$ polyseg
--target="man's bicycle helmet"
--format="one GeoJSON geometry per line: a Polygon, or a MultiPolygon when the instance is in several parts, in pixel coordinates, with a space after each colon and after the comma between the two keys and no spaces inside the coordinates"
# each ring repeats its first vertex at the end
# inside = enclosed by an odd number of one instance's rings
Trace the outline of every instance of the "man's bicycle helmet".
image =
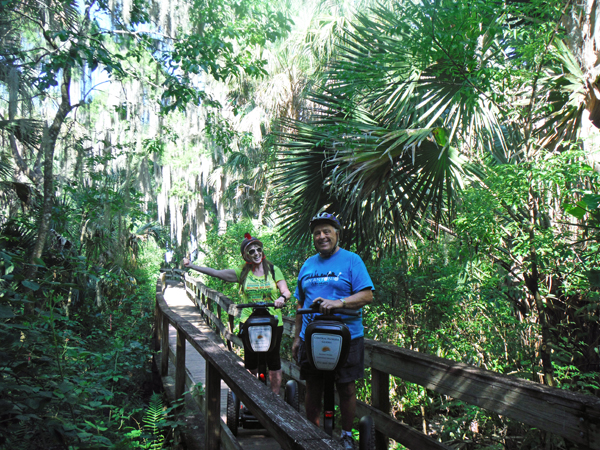
{"type": "Polygon", "coordinates": [[[327,223],[333,226],[338,232],[342,232],[342,227],[340,222],[336,216],[332,214],[325,212],[321,212],[313,217],[309,222],[309,226],[311,234],[316,226],[317,225],[323,223],[327,223]]]}

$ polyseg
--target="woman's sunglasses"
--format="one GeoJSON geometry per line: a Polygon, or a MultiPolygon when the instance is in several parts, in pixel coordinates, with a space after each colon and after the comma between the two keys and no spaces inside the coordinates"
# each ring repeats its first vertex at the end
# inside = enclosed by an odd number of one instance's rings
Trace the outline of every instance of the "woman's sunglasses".
{"type": "Polygon", "coordinates": [[[249,250],[248,249],[248,254],[252,256],[253,255],[257,252],[262,254],[262,248],[253,248],[249,250]]]}

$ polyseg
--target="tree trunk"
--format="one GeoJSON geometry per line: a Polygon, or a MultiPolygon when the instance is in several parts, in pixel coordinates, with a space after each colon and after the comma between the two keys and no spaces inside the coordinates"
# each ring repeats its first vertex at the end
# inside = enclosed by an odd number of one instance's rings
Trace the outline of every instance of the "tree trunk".
{"type": "Polygon", "coordinates": [[[565,27],[570,31],[566,42],[580,64],[583,72],[588,93],[586,108],[582,114],[580,134],[582,138],[581,144],[593,163],[597,172],[600,172],[600,152],[596,149],[600,148],[600,132],[598,128],[600,124],[600,66],[596,63],[600,57],[600,12],[596,0],[583,0],[577,8],[571,8],[570,13],[564,20],[565,27]]]}
{"type": "MultiPolygon", "coordinates": [[[[14,129],[9,135],[10,145],[14,161],[20,172],[24,174],[32,183],[36,185],[40,183],[42,179],[42,174],[37,159],[36,164],[32,167],[27,163],[20,150],[18,141],[14,129]]],[[[12,68],[8,78],[9,82],[8,91],[9,95],[8,110],[8,121],[14,123],[17,119],[17,115],[19,99],[19,91],[22,83],[20,74],[18,70],[12,68]]]]}
{"type": "Polygon", "coordinates": [[[264,213],[267,207],[269,198],[271,185],[270,181],[269,181],[266,186],[265,193],[263,199],[263,200],[259,213],[258,219],[258,223],[262,225],[264,213]]]}
{"type": "Polygon", "coordinates": [[[67,66],[63,69],[61,89],[61,103],[50,128],[45,125],[42,146],[44,157],[44,165],[43,202],[42,213],[39,221],[37,238],[31,255],[29,268],[25,278],[33,278],[37,271],[36,265],[35,261],[41,257],[50,228],[52,216],[52,206],[54,201],[53,164],[54,154],[58,137],[63,123],[72,108],[70,101],[71,68],[67,66]]]}
{"type": "Polygon", "coordinates": [[[227,225],[225,207],[224,200],[225,202],[226,188],[226,176],[224,172],[222,172],[220,178],[220,184],[217,190],[219,196],[218,203],[217,211],[218,217],[218,235],[221,236],[225,234],[227,230],[227,225]]]}
{"type": "Polygon", "coordinates": [[[529,211],[530,215],[529,234],[531,244],[530,253],[531,275],[524,274],[526,284],[534,298],[537,311],[539,323],[541,327],[542,340],[539,351],[539,355],[542,362],[545,383],[551,386],[555,386],[551,354],[551,338],[547,310],[550,306],[544,300],[539,290],[540,280],[540,275],[538,271],[538,261],[537,250],[534,244],[536,219],[538,215],[538,198],[532,186],[532,180],[530,180],[529,199],[529,211]]]}

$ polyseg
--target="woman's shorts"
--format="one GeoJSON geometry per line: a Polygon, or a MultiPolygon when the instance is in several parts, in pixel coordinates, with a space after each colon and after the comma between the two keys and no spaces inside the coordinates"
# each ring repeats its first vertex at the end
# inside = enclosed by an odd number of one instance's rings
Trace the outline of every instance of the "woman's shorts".
{"type": "MultiPolygon", "coordinates": [[[[347,383],[364,377],[364,337],[361,337],[351,340],[349,353],[345,364],[336,370],[336,382],[341,383],[347,383]]],[[[315,369],[309,363],[306,351],[306,343],[301,339],[298,355],[298,363],[300,367],[300,379],[302,380],[322,378],[322,372],[315,369]]]]}

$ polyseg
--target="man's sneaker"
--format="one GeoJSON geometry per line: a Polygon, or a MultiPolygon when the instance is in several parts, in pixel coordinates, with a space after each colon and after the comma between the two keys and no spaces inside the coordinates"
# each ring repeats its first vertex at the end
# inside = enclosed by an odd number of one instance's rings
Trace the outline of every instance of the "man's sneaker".
{"type": "Polygon", "coordinates": [[[354,440],[351,435],[350,435],[345,434],[341,437],[340,442],[345,450],[355,450],[355,447],[354,440]]]}

